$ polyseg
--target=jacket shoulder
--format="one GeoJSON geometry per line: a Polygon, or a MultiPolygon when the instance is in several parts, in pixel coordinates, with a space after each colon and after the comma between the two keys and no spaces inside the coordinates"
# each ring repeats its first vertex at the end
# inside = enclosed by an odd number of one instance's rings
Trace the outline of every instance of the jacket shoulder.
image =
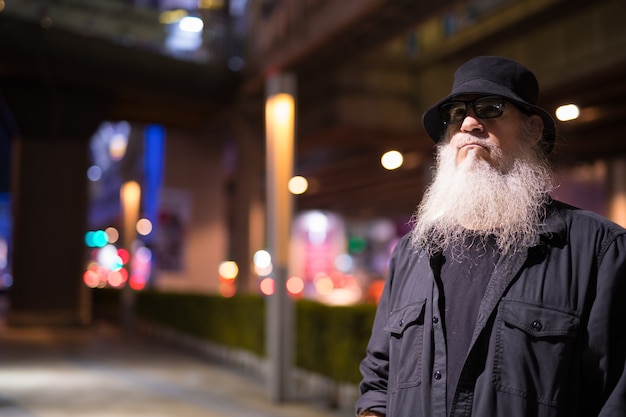
{"type": "Polygon", "coordinates": [[[626,233],[626,229],[618,224],[599,214],[591,211],[579,208],[557,200],[553,200],[550,206],[568,225],[570,227],[588,227],[618,235],[626,233]]]}
{"type": "Polygon", "coordinates": [[[587,253],[595,253],[599,263],[610,247],[615,247],[621,253],[626,253],[626,229],[604,217],[596,213],[569,205],[561,202],[556,201],[551,204],[552,210],[547,220],[549,235],[565,244],[569,244],[587,253]]]}

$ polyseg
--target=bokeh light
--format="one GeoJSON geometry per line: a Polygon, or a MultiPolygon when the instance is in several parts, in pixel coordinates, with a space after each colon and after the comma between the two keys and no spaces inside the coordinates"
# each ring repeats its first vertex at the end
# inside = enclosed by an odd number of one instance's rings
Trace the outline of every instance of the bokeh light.
{"type": "Polygon", "coordinates": [[[95,165],[92,166],[87,169],[87,176],[90,181],[94,182],[99,181],[102,177],[102,170],[99,166],[95,165]]]}
{"type": "Polygon", "coordinates": [[[253,264],[253,268],[252,268],[254,273],[259,276],[266,276],[272,273],[273,271],[273,266],[270,262],[270,264],[264,267],[260,267],[255,264],[253,264]]]}
{"type": "Polygon", "coordinates": [[[152,266],[151,259],[152,261],[152,251],[148,248],[137,241],[132,260],[131,277],[129,283],[132,289],[138,290],[143,289],[148,282],[151,274],[152,266]]]}
{"type": "Polygon", "coordinates": [[[171,24],[179,22],[182,18],[188,15],[187,11],[183,9],[176,9],[174,10],[170,10],[164,11],[160,14],[159,18],[159,22],[163,24],[171,24]]]}
{"type": "Polygon", "coordinates": [[[266,277],[261,280],[259,286],[261,293],[268,296],[274,294],[275,288],[275,284],[274,279],[270,277],[266,277]]]}
{"type": "Polygon", "coordinates": [[[574,104],[569,104],[560,106],[556,109],[555,114],[558,120],[563,121],[570,121],[578,118],[580,114],[579,107],[574,104]]]}
{"type": "Polygon", "coordinates": [[[128,137],[124,134],[120,133],[116,133],[111,139],[109,145],[109,153],[112,160],[117,161],[121,160],[125,155],[128,143],[128,137]]]}
{"type": "Polygon", "coordinates": [[[265,250],[258,250],[253,256],[253,263],[252,268],[253,272],[259,276],[266,276],[272,273],[273,269],[273,265],[271,259],[271,255],[265,250]]]}
{"type": "Polygon", "coordinates": [[[127,265],[130,260],[130,254],[127,250],[123,248],[119,248],[117,251],[117,253],[121,260],[123,265],[127,265]]]}
{"type": "Polygon", "coordinates": [[[290,179],[288,183],[288,187],[289,191],[293,194],[298,195],[302,194],[306,192],[308,188],[308,182],[306,178],[301,176],[295,176],[290,179]]]}
{"type": "Polygon", "coordinates": [[[93,242],[95,247],[99,247],[101,248],[108,244],[109,243],[108,236],[105,231],[102,230],[98,230],[93,233],[93,242]]]}
{"type": "Polygon", "coordinates": [[[394,170],[402,166],[403,162],[403,156],[400,152],[395,150],[391,150],[383,154],[381,158],[381,163],[384,168],[388,170],[394,170]]]}
{"type": "Polygon", "coordinates": [[[327,274],[323,273],[318,273],[314,278],[314,283],[316,291],[321,295],[327,295],[331,293],[334,289],[334,285],[333,281],[327,274]]]}
{"type": "Polygon", "coordinates": [[[129,286],[134,290],[140,290],[144,288],[146,284],[146,277],[140,274],[132,274],[129,281],[129,286]]]}
{"type": "Polygon", "coordinates": [[[116,228],[112,227],[109,227],[105,229],[105,233],[107,234],[109,243],[116,243],[119,239],[119,232],[116,228]]]}
{"type": "Polygon", "coordinates": [[[345,273],[351,272],[354,267],[354,261],[353,257],[348,254],[339,254],[335,259],[334,264],[338,271],[345,273]]]}
{"type": "Polygon", "coordinates": [[[151,275],[152,265],[152,252],[149,248],[145,247],[141,241],[134,241],[132,251],[122,248],[118,248],[112,244],[108,244],[101,248],[93,248],[90,255],[90,259],[83,274],[83,281],[85,285],[91,288],[103,288],[107,286],[118,288],[122,287],[127,284],[134,290],[140,290],[146,287],[151,275]],[[124,269],[124,265],[130,266],[124,269]]]}
{"type": "Polygon", "coordinates": [[[238,275],[239,269],[237,263],[234,261],[224,261],[219,265],[218,272],[220,277],[226,280],[235,280],[238,275]]]}
{"type": "Polygon", "coordinates": [[[110,271],[107,275],[107,281],[110,286],[115,287],[119,287],[126,282],[127,277],[127,273],[125,269],[119,269],[121,270],[114,271],[110,271]]]}
{"type": "Polygon", "coordinates": [[[203,21],[199,17],[191,16],[184,16],[178,23],[180,30],[184,32],[195,33],[202,32],[204,25],[203,21]]]}
{"type": "Polygon", "coordinates": [[[102,230],[98,230],[94,231],[90,231],[86,232],[84,239],[85,243],[88,247],[97,248],[102,248],[109,243],[109,239],[107,234],[102,230]]]}
{"type": "Polygon", "coordinates": [[[314,245],[319,245],[323,244],[326,240],[329,227],[329,221],[328,217],[325,213],[318,211],[312,211],[307,213],[305,219],[306,226],[308,233],[308,238],[310,243],[314,245]]]}
{"type": "Polygon", "coordinates": [[[1,285],[5,288],[10,288],[13,284],[13,278],[11,274],[7,273],[4,273],[0,278],[0,285],[1,285]]]}
{"type": "Polygon", "coordinates": [[[95,288],[99,286],[100,282],[100,278],[96,271],[89,269],[83,273],[83,282],[90,288],[95,288]]]}
{"type": "Polygon", "coordinates": [[[264,250],[258,250],[253,256],[253,260],[255,265],[261,268],[268,267],[271,263],[271,256],[268,251],[264,250]]]}
{"type": "Polygon", "coordinates": [[[149,235],[152,231],[153,227],[152,223],[149,219],[143,218],[138,220],[136,225],[136,229],[139,235],[145,236],[149,235]]]}
{"type": "Polygon", "coordinates": [[[119,270],[123,266],[123,262],[120,256],[118,255],[116,247],[112,245],[107,245],[100,249],[97,255],[97,260],[100,265],[112,271],[119,270]]]}
{"type": "Polygon", "coordinates": [[[137,262],[142,263],[147,263],[151,262],[152,256],[152,251],[148,248],[144,246],[138,247],[135,253],[135,258],[137,262]]]}
{"type": "Polygon", "coordinates": [[[234,296],[236,293],[236,286],[231,282],[224,282],[219,285],[219,289],[220,295],[226,298],[230,298],[234,296]]]}
{"type": "Polygon", "coordinates": [[[304,282],[302,278],[295,276],[293,276],[288,279],[286,283],[286,288],[288,292],[292,295],[299,295],[303,293],[304,289],[304,282]]]}

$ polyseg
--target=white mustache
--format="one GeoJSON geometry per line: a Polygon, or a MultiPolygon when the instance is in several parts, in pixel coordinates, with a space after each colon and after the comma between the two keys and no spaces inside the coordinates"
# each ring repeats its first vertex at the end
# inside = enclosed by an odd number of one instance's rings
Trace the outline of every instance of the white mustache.
{"type": "Polygon", "coordinates": [[[464,146],[468,144],[476,144],[491,150],[495,149],[497,147],[493,143],[486,139],[467,134],[459,139],[458,138],[457,146],[457,150],[464,146]]]}

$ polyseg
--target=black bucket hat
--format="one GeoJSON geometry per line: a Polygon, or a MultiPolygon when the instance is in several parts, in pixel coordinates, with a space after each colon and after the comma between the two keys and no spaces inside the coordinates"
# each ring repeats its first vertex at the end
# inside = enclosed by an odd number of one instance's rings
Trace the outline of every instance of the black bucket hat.
{"type": "Polygon", "coordinates": [[[496,95],[501,96],[534,114],[539,115],[543,120],[544,125],[542,142],[546,154],[552,150],[556,137],[556,129],[554,120],[549,113],[536,105],[539,91],[537,79],[531,71],[522,65],[510,59],[494,56],[479,56],[468,61],[459,67],[455,73],[453,86],[450,94],[429,108],[423,115],[422,122],[427,133],[435,142],[439,142],[444,131],[444,125],[439,112],[440,106],[445,103],[460,95],[496,95]]]}

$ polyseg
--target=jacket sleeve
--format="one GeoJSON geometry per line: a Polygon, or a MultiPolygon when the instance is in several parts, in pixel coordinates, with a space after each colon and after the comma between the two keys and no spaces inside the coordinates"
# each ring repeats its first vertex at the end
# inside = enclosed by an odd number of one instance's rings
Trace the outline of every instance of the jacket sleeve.
{"type": "MultiPolygon", "coordinates": [[[[588,405],[597,411],[587,414],[602,417],[617,417],[626,415],[626,326],[624,322],[626,318],[626,235],[620,235],[608,248],[599,263],[596,291],[596,297],[592,305],[588,326],[589,341],[584,360],[587,375],[583,376],[584,380],[598,383],[593,386],[589,386],[587,391],[600,390],[595,397],[594,404],[588,405]]],[[[585,396],[585,392],[580,393],[585,396]]]]}
{"type": "Polygon", "coordinates": [[[389,372],[389,333],[383,330],[388,321],[390,302],[390,294],[396,262],[397,253],[401,244],[397,244],[390,261],[389,273],[380,299],[365,356],[360,365],[360,370],[363,378],[360,384],[360,397],[356,403],[356,411],[357,415],[368,409],[386,416],[387,393],[389,372]]]}

